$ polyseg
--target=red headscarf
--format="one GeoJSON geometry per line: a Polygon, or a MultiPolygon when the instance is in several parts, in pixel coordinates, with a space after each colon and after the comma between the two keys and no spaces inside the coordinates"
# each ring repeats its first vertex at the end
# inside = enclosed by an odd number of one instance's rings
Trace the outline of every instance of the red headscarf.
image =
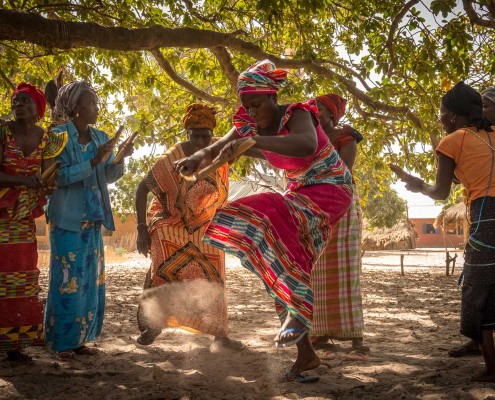
{"type": "Polygon", "coordinates": [[[322,96],[317,97],[316,100],[324,104],[329,110],[333,116],[333,122],[334,126],[336,126],[345,113],[345,108],[347,100],[335,94],[330,93],[322,96]]]}
{"type": "Polygon", "coordinates": [[[27,83],[23,82],[18,84],[14,92],[11,97],[12,99],[18,92],[24,92],[30,96],[33,100],[36,106],[39,119],[43,118],[45,112],[47,100],[43,92],[34,85],[27,83]]]}

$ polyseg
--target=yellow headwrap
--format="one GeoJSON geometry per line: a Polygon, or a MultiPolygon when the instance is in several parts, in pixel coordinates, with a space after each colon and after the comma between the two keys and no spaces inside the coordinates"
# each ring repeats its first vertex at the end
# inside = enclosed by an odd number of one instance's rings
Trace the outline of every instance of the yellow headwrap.
{"type": "Polygon", "coordinates": [[[213,131],[216,125],[216,120],[215,118],[216,110],[214,107],[204,103],[194,103],[186,106],[186,114],[182,121],[186,130],[197,128],[204,128],[209,129],[213,131]]]}

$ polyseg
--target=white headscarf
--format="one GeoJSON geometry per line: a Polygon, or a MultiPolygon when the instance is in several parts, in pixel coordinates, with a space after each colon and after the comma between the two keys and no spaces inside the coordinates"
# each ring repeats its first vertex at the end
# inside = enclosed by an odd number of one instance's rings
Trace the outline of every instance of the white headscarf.
{"type": "Polygon", "coordinates": [[[55,102],[55,106],[53,110],[53,121],[57,124],[62,124],[67,122],[72,117],[72,113],[81,95],[85,91],[90,91],[96,94],[96,90],[91,85],[85,81],[73,81],[61,87],[58,92],[55,102]]]}

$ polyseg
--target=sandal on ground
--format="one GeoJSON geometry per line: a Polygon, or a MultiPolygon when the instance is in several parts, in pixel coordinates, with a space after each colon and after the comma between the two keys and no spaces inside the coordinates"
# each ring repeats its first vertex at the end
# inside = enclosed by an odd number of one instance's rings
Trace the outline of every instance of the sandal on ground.
{"type": "Polygon", "coordinates": [[[309,383],[313,383],[318,381],[319,380],[319,376],[307,376],[300,373],[290,371],[285,373],[280,381],[281,383],[288,382],[309,383]]]}
{"type": "Polygon", "coordinates": [[[477,343],[470,341],[460,346],[453,348],[448,351],[448,355],[451,357],[460,357],[476,355],[481,355],[481,351],[477,343]]]}
{"type": "Polygon", "coordinates": [[[102,351],[94,347],[91,348],[84,345],[82,346],[77,348],[72,351],[77,355],[95,356],[100,354],[103,352],[102,351]]]}
{"type": "Polygon", "coordinates": [[[28,355],[24,353],[20,350],[10,350],[12,351],[7,351],[7,360],[13,362],[19,363],[28,364],[33,362],[33,359],[28,355]]]}
{"type": "Polygon", "coordinates": [[[285,335],[283,334],[298,333],[300,334],[297,337],[292,340],[291,340],[284,342],[276,341],[275,344],[276,347],[288,347],[294,345],[298,343],[308,334],[309,334],[309,330],[308,329],[296,328],[286,328],[288,329],[281,330],[279,333],[279,337],[285,335]]]}

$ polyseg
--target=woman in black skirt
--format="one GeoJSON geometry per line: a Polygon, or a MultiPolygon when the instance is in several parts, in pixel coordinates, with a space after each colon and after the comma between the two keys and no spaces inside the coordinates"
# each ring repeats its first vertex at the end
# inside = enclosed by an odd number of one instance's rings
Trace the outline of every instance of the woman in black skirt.
{"type": "Polygon", "coordinates": [[[469,239],[466,246],[463,273],[461,316],[461,333],[480,344],[486,367],[484,372],[473,377],[473,381],[495,382],[495,353],[493,335],[495,324],[495,173],[495,138],[489,122],[483,115],[482,99],[479,93],[461,81],[443,96],[440,108],[440,119],[447,136],[443,138],[436,150],[438,155],[438,167],[435,185],[428,185],[422,180],[407,174],[400,178],[406,182],[406,189],[415,192],[420,192],[436,200],[443,200],[449,196],[451,184],[455,175],[467,190],[470,221],[469,239]]]}

